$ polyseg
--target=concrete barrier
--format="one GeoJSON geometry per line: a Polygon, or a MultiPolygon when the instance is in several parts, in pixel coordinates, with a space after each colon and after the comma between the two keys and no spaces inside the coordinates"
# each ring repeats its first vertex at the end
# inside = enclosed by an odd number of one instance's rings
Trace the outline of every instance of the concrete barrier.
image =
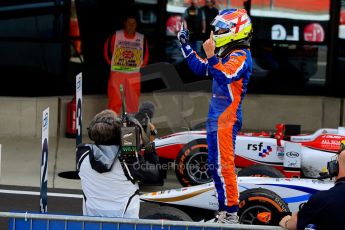
{"type": "Polygon", "coordinates": [[[314,131],[320,128],[335,128],[342,124],[340,123],[341,99],[339,98],[335,98],[315,96],[297,96],[275,95],[248,95],[245,99],[243,107],[243,129],[252,130],[273,130],[276,123],[297,124],[302,124],[302,132],[309,132],[314,131]]]}
{"type": "Polygon", "coordinates": [[[7,136],[11,137],[20,136],[27,136],[36,137],[41,136],[41,127],[42,113],[45,108],[48,107],[50,108],[50,121],[49,136],[57,136],[58,124],[58,114],[59,108],[58,97],[27,98],[15,97],[0,97],[1,110],[0,111],[0,136],[7,136]]]}
{"type": "MultiPolygon", "coordinates": [[[[246,131],[259,130],[274,130],[277,123],[302,124],[302,132],[311,132],[321,128],[334,128],[344,125],[345,113],[343,106],[343,99],[318,96],[297,96],[248,94],[243,102],[243,125],[242,130],[246,131]]],[[[41,120],[42,112],[46,107],[50,106],[50,124],[49,133],[51,137],[64,136],[66,132],[67,103],[72,99],[72,96],[61,96],[59,97],[27,98],[5,97],[0,97],[1,108],[0,113],[0,136],[22,136],[37,137],[41,136],[41,120]]],[[[155,115],[153,121],[161,135],[168,134],[172,132],[184,131],[206,120],[209,105],[210,93],[206,92],[154,92],[142,94],[141,98],[141,102],[150,101],[156,105],[155,115]]],[[[102,110],[107,108],[107,99],[106,95],[85,95],[83,98],[83,134],[86,134],[86,128],[93,116],[102,110]]]]}

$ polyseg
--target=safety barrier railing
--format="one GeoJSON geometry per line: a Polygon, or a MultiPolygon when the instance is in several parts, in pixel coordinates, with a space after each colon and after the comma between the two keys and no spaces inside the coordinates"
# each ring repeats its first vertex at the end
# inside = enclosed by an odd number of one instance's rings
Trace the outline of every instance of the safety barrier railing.
{"type": "Polygon", "coordinates": [[[0,218],[9,218],[9,230],[85,230],[159,230],[218,230],[227,229],[231,230],[235,229],[248,230],[282,230],[282,228],[275,226],[245,225],[238,224],[234,225],[230,225],[213,223],[180,221],[160,220],[134,219],[111,218],[93,217],[82,216],[62,215],[42,214],[24,213],[4,212],[0,212],[0,218]]]}

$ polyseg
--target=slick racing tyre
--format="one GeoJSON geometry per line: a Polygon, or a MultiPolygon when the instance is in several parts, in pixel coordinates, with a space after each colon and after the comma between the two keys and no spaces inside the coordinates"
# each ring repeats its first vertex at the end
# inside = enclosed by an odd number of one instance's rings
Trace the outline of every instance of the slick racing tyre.
{"type": "Polygon", "coordinates": [[[264,177],[279,178],[283,178],[285,177],[284,174],[277,169],[271,166],[263,165],[254,165],[247,167],[243,168],[238,172],[238,176],[247,176],[264,177]]]}
{"type": "Polygon", "coordinates": [[[260,225],[266,224],[267,225],[277,225],[274,217],[280,216],[279,212],[280,213],[285,212],[289,212],[289,208],[287,204],[280,196],[273,192],[269,190],[261,188],[257,188],[253,189],[249,189],[244,191],[240,193],[239,212],[238,210],[239,221],[241,224],[260,225]],[[267,223],[260,222],[257,217],[258,214],[264,212],[271,212],[272,219],[267,223]]]}
{"type": "Polygon", "coordinates": [[[179,221],[193,221],[191,217],[187,214],[181,210],[173,207],[167,206],[160,206],[153,209],[145,209],[144,215],[143,213],[140,217],[140,218],[145,219],[161,219],[179,221]]]}
{"type": "Polygon", "coordinates": [[[208,147],[205,139],[198,139],[193,141],[192,141],[185,145],[178,154],[178,155],[175,161],[175,172],[176,176],[180,183],[184,186],[190,186],[202,184],[207,183],[213,181],[209,174],[207,169],[208,147]]]}

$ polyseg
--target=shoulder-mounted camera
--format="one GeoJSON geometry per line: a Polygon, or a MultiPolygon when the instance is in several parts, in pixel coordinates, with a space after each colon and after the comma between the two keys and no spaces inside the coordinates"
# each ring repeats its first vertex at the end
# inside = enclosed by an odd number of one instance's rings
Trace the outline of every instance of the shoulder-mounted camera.
{"type": "Polygon", "coordinates": [[[121,136],[120,134],[121,140],[120,144],[121,143],[120,147],[121,151],[121,157],[125,160],[127,164],[130,163],[134,163],[132,162],[138,161],[138,155],[141,149],[141,132],[140,128],[136,122],[133,119],[126,115],[122,124],[121,129],[121,136]]]}
{"type": "MultiPolygon", "coordinates": [[[[335,160],[332,160],[327,163],[327,167],[328,175],[330,178],[338,176],[339,172],[339,164],[337,159],[333,159],[335,160]]],[[[343,151],[345,150],[345,140],[341,140],[340,142],[340,146],[338,151],[337,154],[338,155],[343,151]]]]}

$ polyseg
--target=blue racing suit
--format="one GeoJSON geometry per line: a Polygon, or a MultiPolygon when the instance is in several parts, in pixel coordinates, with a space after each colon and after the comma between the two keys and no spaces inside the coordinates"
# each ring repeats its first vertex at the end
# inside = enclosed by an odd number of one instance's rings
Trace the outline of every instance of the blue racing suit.
{"type": "Polygon", "coordinates": [[[210,103],[208,116],[206,125],[207,131],[208,155],[208,169],[214,181],[218,196],[219,207],[219,211],[238,212],[238,201],[239,197],[235,169],[235,144],[237,132],[241,129],[242,123],[242,102],[245,95],[252,70],[252,60],[249,48],[243,47],[234,48],[221,58],[215,55],[208,59],[201,59],[195,52],[191,52],[189,46],[182,48],[190,69],[198,76],[213,76],[212,89],[212,97],[210,103]]]}

